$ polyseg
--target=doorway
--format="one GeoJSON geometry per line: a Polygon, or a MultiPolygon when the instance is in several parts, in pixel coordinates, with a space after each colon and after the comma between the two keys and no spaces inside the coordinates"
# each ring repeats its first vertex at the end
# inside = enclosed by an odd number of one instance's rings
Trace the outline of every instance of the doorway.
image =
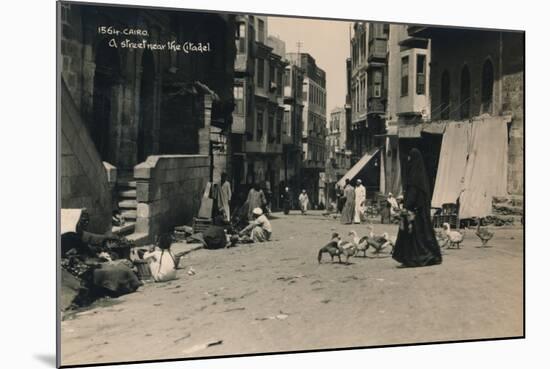
{"type": "Polygon", "coordinates": [[[101,43],[96,52],[93,97],[93,106],[92,121],[89,126],[92,139],[102,160],[113,163],[115,158],[112,147],[111,137],[113,136],[111,131],[116,115],[116,109],[115,88],[120,79],[120,62],[118,54],[114,48],[110,48],[106,43],[101,43]]]}
{"type": "Polygon", "coordinates": [[[153,144],[154,100],[154,62],[152,53],[150,50],[146,50],[143,54],[142,59],[142,73],[140,91],[140,114],[139,118],[137,142],[137,163],[144,162],[149,155],[153,154],[153,144]]]}

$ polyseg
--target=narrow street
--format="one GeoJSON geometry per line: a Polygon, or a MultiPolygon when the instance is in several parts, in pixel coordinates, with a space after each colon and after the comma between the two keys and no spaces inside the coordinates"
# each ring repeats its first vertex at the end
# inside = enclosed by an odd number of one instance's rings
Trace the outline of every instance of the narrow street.
{"type": "MultiPolygon", "coordinates": [[[[327,255],[320,266],[317,262],[317,250],[328,241],[332,230],[345,234],[354,228],[360,235],[367,232],[364,225],[344,226],[334,219],[315,211],[303,217],[296,212],[286,216],[278,212],[272,221],[275,241],[266,244],[244,245],[231,249],[214,251],[198,250],[188,254],[181,261],[178,280],[159,284],[148,283],[134,294],[96,303],[92,308],[67,317],[62,323],[62,361],[63,365],[120,361],[129,361],[202,356],[299,350],[512,336],[522,335],[523,228],[497,229],[487,248],[479,248],[480,243],[472,230],[468,230],[461,250],[444,250],[443,265],[413,269],[399,268],[387,253],[353,258],[351,265],[332,264],[327,255]],[[187,271],[192,267],[196,274],[191,275],[187,271]],[[218,343],[208,347],[200,346],[213,342],[218,343]]],[[[397,231],[397,226],[375,225],[375,233],[389,232],[394,236],[397,231]]],[[[174,250],[183,247],[176,243],[174,250]]]]}

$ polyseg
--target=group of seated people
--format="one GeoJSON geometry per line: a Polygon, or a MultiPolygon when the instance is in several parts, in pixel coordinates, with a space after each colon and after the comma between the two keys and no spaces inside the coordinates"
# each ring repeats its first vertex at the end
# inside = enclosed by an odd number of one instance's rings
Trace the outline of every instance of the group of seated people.
{"type": "MultiPolygon", "coordinates": [[[[181,254],[174,254],[171,248],[173,240],[172,234],[167,233],[160,236],[155,244],[146,249],[138,249],[134,256],[126,255],[116,255],[109,243],[121,242],[119,238],[110,234],[94,234],[86,230],[89,220],[89,216],[85,209],[77,215],[79,220],[76,228],[69,232],[62,232],[61,245],[62,267],[68,275],[63,278],[67,283],[74,283],[77,294],[87,293],[86,299],[80,298],[78,305],[93,301],[95,298],[107,295],[116,296],[134,291],[143,284],[138,278],[137,268],[135,266],[136,259],[148,264],[150,275],[155,282],[164,282],[178,278],[176,272],[181,254]],[[69,274],[77,280],[71,282],[67,279],[69,274]]],[[[273,227],[261,208],[253,208],[253,219],[239,231],[233,231],[231,226],[222,215],[217,216],[212,224],[199,236],[206,249],[218,249],[234,246],[238,243],[253,243],[270,241],[273,227]]]]}

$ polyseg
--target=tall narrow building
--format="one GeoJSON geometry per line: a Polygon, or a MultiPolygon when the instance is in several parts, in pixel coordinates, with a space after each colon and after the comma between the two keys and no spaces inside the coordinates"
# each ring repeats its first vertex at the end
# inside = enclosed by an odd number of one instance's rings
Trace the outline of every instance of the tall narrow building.
{"type": "Polygon", "coordinates": [[[324,199],[320,199],[319,190],[320,175],[325,168],[326,108],[326,72],[317,65],[315,60],[309,53],[288,53],[287,57],[290,63],[298,66],[304,70],[303,93],[304,108],[303,109],[302,143],[303,159],[302,164],[301,187],[307,191],[308,195],[314,206],[319,205],[320,201],[324,203],[324,199]]]}
{"type": "Polygon", "coordinates": [[[241,16],[237,21],[237,33],[235,38],[237,44],[236,73],[234,90],[235,102],[233,138],[234,165],[233,176],[237,203],[244,203],[248,190],[257,182],[269,198],[275,200],[272,205],[277,205],[280,183],[284,175],[282,132],[284,115],[283,86],[283,77],[286,65],[284,58],[285,52],[285,45],[283,41],[268,35],[268,18],[261,16],[241,16]]]}

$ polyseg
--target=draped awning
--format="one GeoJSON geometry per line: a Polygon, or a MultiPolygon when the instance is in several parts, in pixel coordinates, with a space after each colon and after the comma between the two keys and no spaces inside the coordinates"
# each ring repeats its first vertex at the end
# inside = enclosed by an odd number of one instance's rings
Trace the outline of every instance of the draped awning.
{"type": "Polygon", "coordinates": [[[344,187],[346,179],[353,180],[360,172],[376,155],[379,151],[379,149],[376,149],[366,154],[337,182],[337,186],[344,187]]]}
{"type": "Polygon", "coordinates": [[[446,203],[455,203],[460,200],[459,218],[484,217],[490,215],[492,211],[492,199],[496,196],[502,196],[506,194],[507,180],[507,159],[508,155],[507,124],[510,118],[498,116],[494,117],[488,116],[468,122],[449,122],[444,132],[439,159],[436,181],[432,198],[432,207],[440,207],[446,203]]]}

